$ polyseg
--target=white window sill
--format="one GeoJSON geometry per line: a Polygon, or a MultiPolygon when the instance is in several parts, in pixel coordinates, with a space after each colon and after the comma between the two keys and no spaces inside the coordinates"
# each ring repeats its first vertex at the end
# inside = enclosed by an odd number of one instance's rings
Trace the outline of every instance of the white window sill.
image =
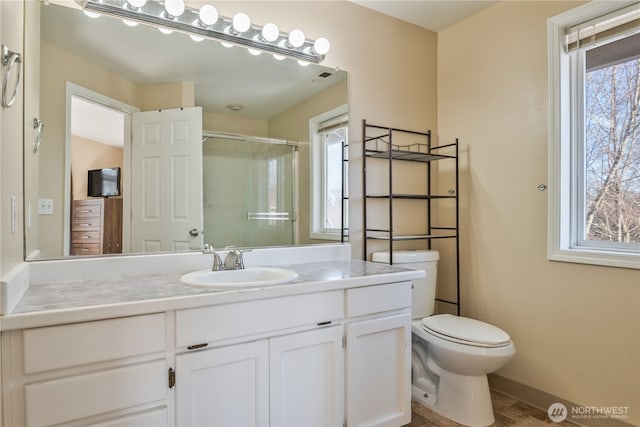
{"type": "Polygon", "coordinates": [[[341,238],[340,234],[332,233],[326,233],[312,232],[314,233],[310,233],[310,238],[313,239],[330,240],[335,241],[339,241],[342,239],[341,238]]]}
{"type": "Polygon", "coordinates": [[[616,252],[604,252],[595,250],[581,249],[557,249],[549,252],[548,259],[554,261],[577,263],[615,267],[635,269],[640,269],[640,254],[632,254],[616,252]]]}

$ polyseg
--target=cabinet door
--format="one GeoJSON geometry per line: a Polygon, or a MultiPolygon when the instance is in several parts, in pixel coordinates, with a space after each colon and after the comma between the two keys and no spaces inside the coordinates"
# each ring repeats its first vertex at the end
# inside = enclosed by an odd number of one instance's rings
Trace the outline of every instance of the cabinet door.
{"type": "Polygon", "coordinates": [[[344,354],[342,346],[343,329],[342,325],[270,339],[270,426],[337,426],[343,424],[344,415],[344,354]]]}
{"type": "Polygon", "coordinates": [[[264,425],[268,425],[269,407],[268,340],[259,341],[180,355],[176,357],[176,426],[240,426],[244,427],[264,425]]]}
{"type": "Polygon", "coordinates": [[[351,323],[346,326],[347,380],[347,426],[399,426],[409,423],[411,419],[411,344],[410,313],[351,323]]]}

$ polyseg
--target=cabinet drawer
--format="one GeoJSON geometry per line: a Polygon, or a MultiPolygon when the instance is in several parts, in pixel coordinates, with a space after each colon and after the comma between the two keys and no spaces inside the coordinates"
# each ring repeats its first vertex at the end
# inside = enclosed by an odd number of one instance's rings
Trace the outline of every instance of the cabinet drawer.
{"type": "Polygon", "coordinates": [[[156,361],[86,374],[25,385],[26,425],[36,427],[57,424],[107,412],[130,408],[144,404],[166,400],[167,390],[166,370],[168,365],[164,359],[156,361]]]}
{"type": "Polygon", "coordinates": [[[88,218],[74,218],[72,221],[72,231],[91,231],[100,230],[102,226],[102,221],[101,217],[90,217],[88,218]]]}
{"type": "Polygon", "coordinates": [[[155,314],[57,326],[30,329],[23,331],[24,370],[27,374],[68,367],[160,352],[165,350],[165,314],[155,314]]]}
{"type": "Polygon", "coordinates": [[[71,244],[71,255],[96,255],[101,253],[99,244],[95,243],[95,244],[88,243],[84,244],[71,244]]]}
{"type": "Polygon", "coordinates": [[[178,311],[176,313],[176,345],[179,347],[253,335],[267,332],[308,325],[314,325],[320,322],[332,321],[343,318],[344,302],[342,290],[312,294],[300,295],[230,304],[178,311]]]}
{"type": "Polygon", "coordinates": [[[98,244],[100,241],[100,231],[75,231],[70,234],[72,235],[71,242],[73,244],[82,244],[93,243],[98,244]]]}
{"type": "Polygon", "coordinates": [[[78,218],[97,217],[101,216],[102,204],[97,202],[85,202],[79,203],[75,202],[73,206],[73,212],[72,214],[74,218],[78,218]]]}
{"type": "Polygon", "coordinates": [[[403,282],[384,285],[373,286],[349,289],[346,292],[346,311],[347,317],[353,317],[407,308],[411,308],[411,282],[403,282]]]}

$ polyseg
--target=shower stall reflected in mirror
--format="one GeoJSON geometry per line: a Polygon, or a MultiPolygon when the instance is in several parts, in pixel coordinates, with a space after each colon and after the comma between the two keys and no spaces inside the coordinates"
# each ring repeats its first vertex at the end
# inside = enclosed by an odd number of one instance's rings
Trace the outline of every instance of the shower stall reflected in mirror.
{"type": "Polygon", "coordinates": [[[204,131],[203,137],[203,209],[204,241],[219,249],[231,245],[242,247],[275,246],[291,245],[297,243],[295,222],[296,186],[295,182],[297,149],[296,145],[283,140],[251,137],[239,135],[211,133],[204,131]]]}

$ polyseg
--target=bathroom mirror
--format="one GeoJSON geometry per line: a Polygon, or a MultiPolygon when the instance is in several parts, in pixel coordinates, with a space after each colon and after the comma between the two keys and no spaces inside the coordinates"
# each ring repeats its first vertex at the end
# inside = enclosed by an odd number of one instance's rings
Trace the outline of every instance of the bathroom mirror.
{"type": "MultiPolygon", "coordinates": [[[[30,128],[33,117],[25,117],[25,224],[26,256],[28,260],[59,258],[84,253],[73,252],[79,236],[100,245],[99,254],[106,254],[110,213],[114,208],[122,231],[120,243],[115,238],[113,253],[129,253],[194,250],[206,242],[220,248],[230,244],[255,247],[337,242],[344,238],[344,231],[337,232],[336,208],[346,217],[346,193],[323,194],[334,203],[333,223],[317,213],[324,200],[311,200],[322,196],[321,173],[312,153],[314,145],[329,137],[328,145],[347,140],[348,73],[314,64],[302,66],[292,59],[278,60],[266,52],[253,57],[244,47],[227,48],[213,40],[193,41],[189,35],[178,33],[167,34],[143,24],[132,27],[113,17],[90,18],[72,4],[37,3],[26,10],[27,56],[38,50],[39,78],[29,80],[29,62],[25,62],[25,111],[36,111],[44,126],[39,151],[33,153],[30,128]],[[200,198],[201,219],[185,225],[185,231],[198,236],[186,244],[167,247],[131,244],[138,229],[134,196],[140,193],[136,179],[142,172],[129,157],[136,142],[133,115],[139,112],[188,110],[201,107],[202,130],[202,188],[188,194],[178,192],[178,207],[184,200],[200,198]],[[99,201],[102,220],[97,232],[75,233],[89,221],[77,221],[74,215],[99,201]],[[118,170],[120,188],[96,188],[100,170],[118,170]],[[133,140],[113,148],[104,133],[133,134],[133,140]],[[237,198],[246,205],[229,210],[229,203],[237,198]],[[325,133],[319,131],[325,122],[331,124],[325,133]],[[105,198],[100,191],[111,191],[105,198]]],[[[339,165],[323,178],[346,187],[342,158],[339,165]]],[[[166,174],[166,168],[156,170],[158,178],[166,174]]],[[[158,184],[159,192],[170,190],[158,184]]],[[[159,204],[157,209],[175,209],[159,204]]]]}

